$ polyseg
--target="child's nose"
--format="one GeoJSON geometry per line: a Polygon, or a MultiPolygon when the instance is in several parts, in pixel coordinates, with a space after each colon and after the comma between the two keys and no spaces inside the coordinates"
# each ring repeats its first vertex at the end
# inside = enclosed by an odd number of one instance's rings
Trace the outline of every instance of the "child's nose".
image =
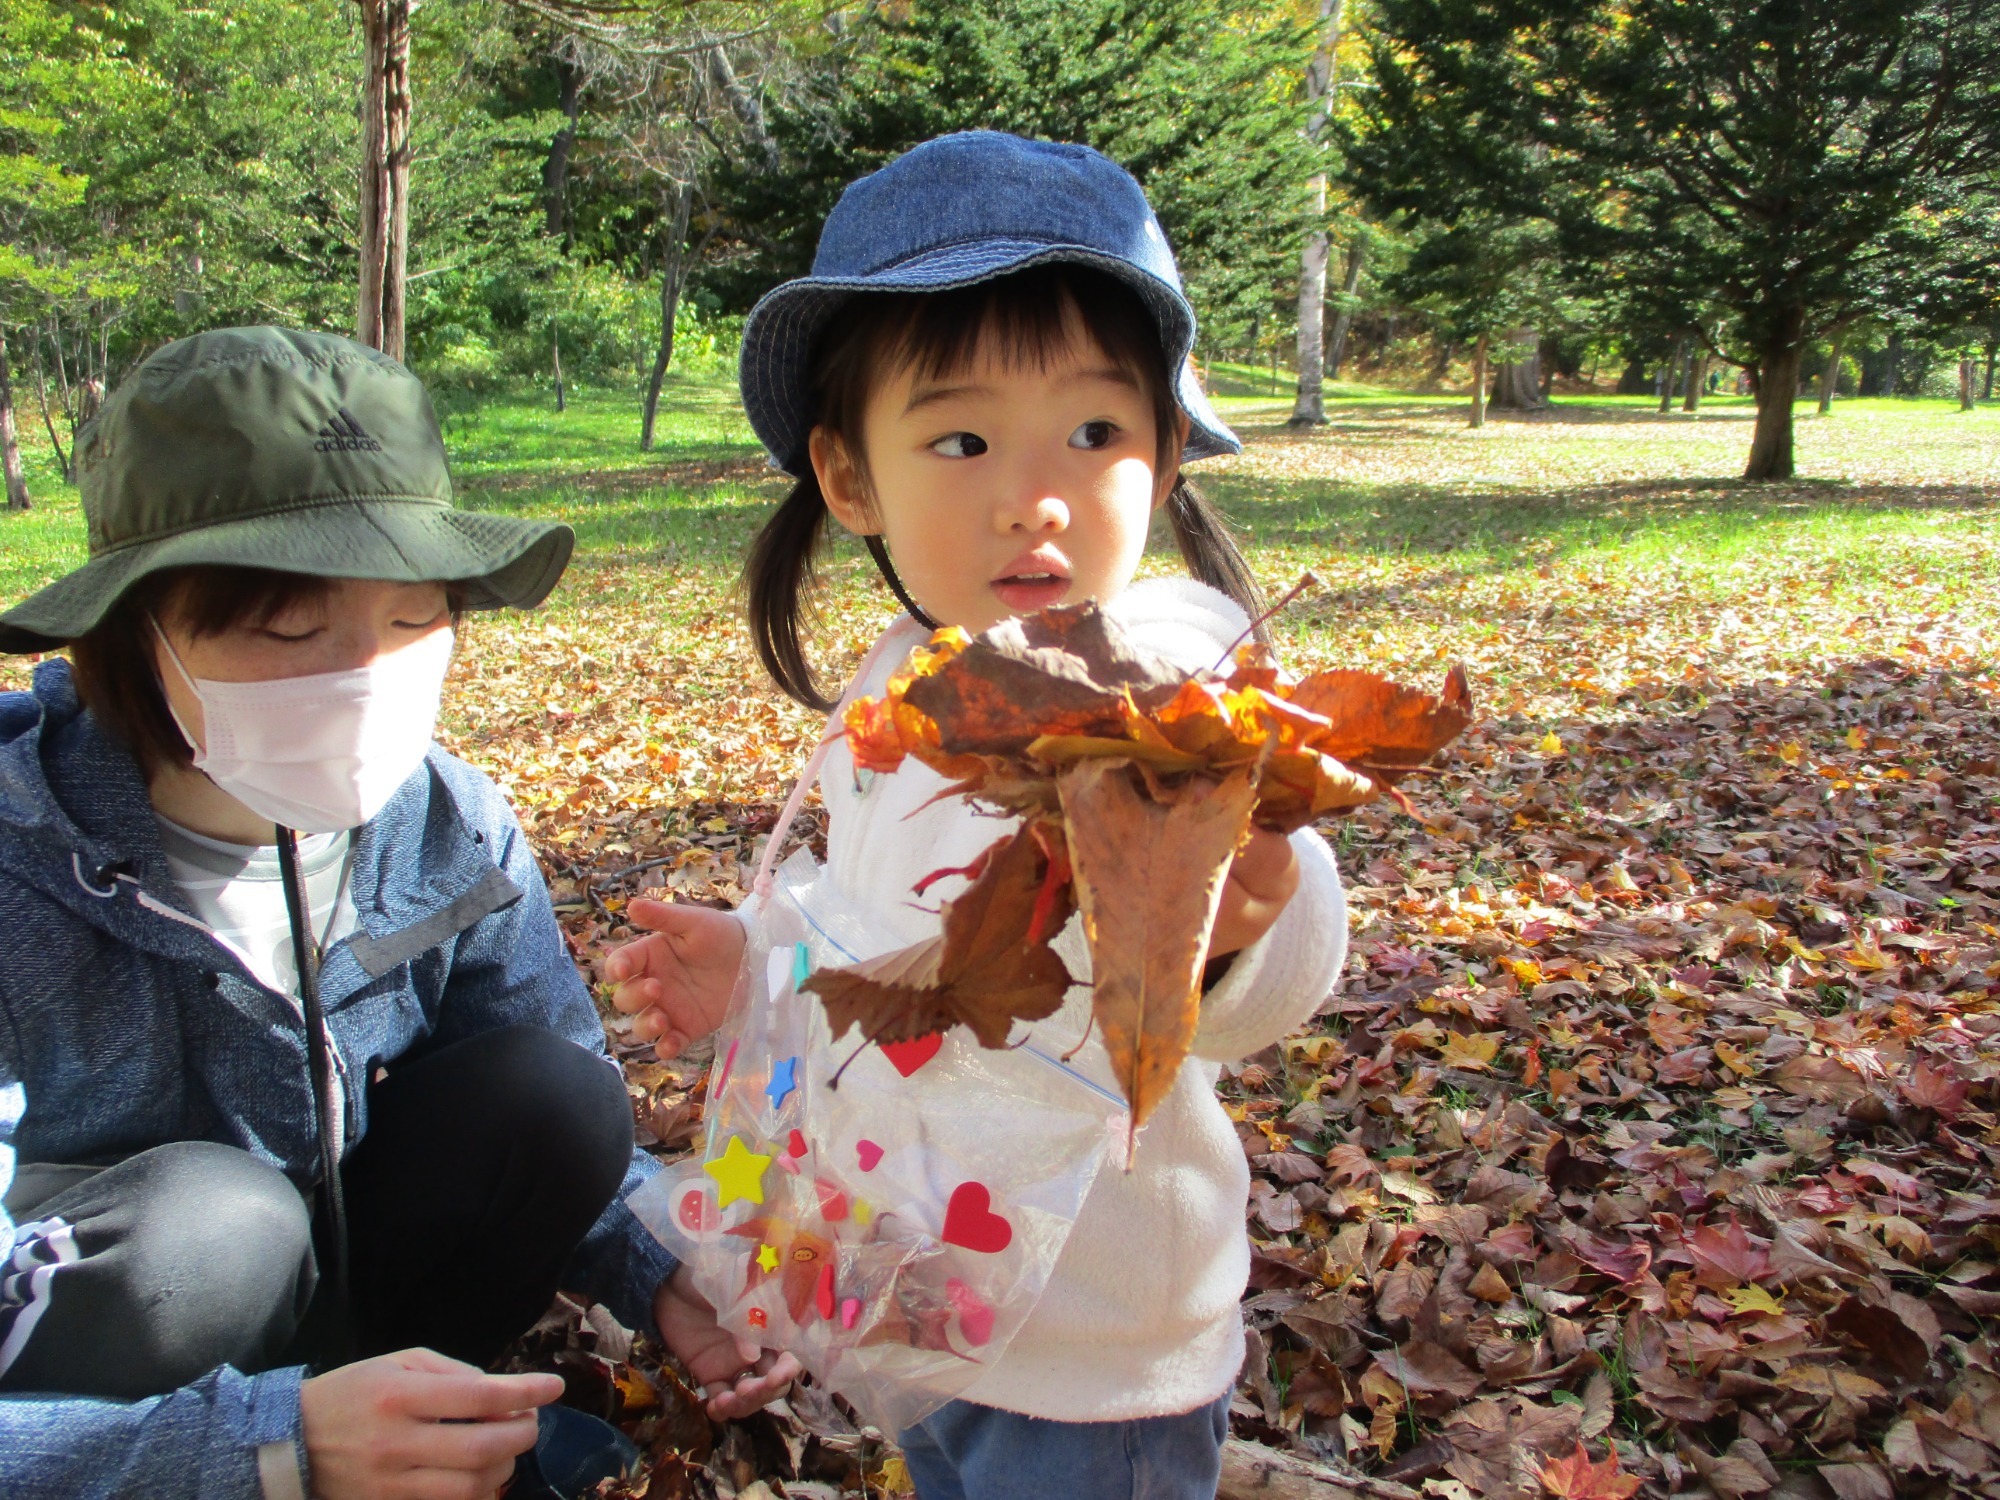
{"type": "Polygon", "coordinates": [[[1010,534],[1019,533],[1038,534],[1065,530],[1070,520],[1070,507],[1045,481],[1039,482],[1031,476],[1023,476],[1009,490],[995,516],[999,530],[1010,534]]]}

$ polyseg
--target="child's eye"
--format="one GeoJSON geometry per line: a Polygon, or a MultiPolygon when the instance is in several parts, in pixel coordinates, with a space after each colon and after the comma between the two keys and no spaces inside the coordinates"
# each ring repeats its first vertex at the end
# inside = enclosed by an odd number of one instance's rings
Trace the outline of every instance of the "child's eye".
{"type": "Polygon", "coordinates": [[[1071,434],[1068,442],[1070,447],[1091,450],[1098,450],[1109,447],[1119,431],[1117,424],[1107,420],[1095,420],[1083,424],[1071,434]]]}
{"type": "Polygon", "coordinates": [[[928,445],[941,456],[952,458],[969,458],[983,455],[989,447],[983,438],[968,432],[950,433],[928,445]]]}

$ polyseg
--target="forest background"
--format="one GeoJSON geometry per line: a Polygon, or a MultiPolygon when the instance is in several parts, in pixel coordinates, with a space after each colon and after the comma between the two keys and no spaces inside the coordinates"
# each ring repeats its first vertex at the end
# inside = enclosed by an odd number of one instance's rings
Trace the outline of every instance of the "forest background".
{"type": "MultiPolygon", "coordinates": [[[[727,904],[819,726],[761,683],[732,592],[741,550],[778,495],[734,399],[735,336],[757,295],[801,270],[842,185],[939,131],[988,125],[1099,145],[1142,178],[1178,252],[1203,329],[1196,359],[1247,452],[1202,470],[1274,597],[1308,567],[1323,581],[1278,623],[1295,665],[1363,665],[1430,686],[1452,662],[1469,665],[1484,717],[1411,802],[1328,824],[1354,908],[1354,970],[1311,1027],[1223,1082],[1252,1166],[1255,1272],[1227,1495],[1879,1497],[1990,1492],[2000,1484],[2000,805],[2000,403],[2000,8],[1973,0],[1784,0],[1733,8],[1634,0],[1063,0],[832,6],[541,0],[246,0],[208,6],[0,0],[0,414],[10,511],[0,515],[0,584],[15,599],[84,555],[69,454],[101,395],[152,348],[199,328],[262,321],[356,333],[407,358],[438,399],[463,504],[570,521],[579,557],[547,610],[469,626],[445,705],[447,742],[497,777],[523,813],[580,962],[596,962],[640,889],[727,904]]],[[[898,1461],[809,1387],[771,1418],[712,1431],[650,1345],[570,1306],[518,1350],[647,1440],[652,1495],[899,1493],[898,1461]]],[[[699,1131],[704,1059],[667,1067],[622,1048],[643,1140],[673,1153],[699,1131]]],[[[834,553],[821,656],[836,673],[865,647],[891,607],[862,553],[834,553]]]]}

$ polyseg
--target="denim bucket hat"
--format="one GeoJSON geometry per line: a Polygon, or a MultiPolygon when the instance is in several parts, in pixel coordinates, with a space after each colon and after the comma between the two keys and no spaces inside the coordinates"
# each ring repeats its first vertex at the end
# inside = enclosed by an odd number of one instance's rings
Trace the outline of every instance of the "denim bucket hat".
{"type": "Polygon", "coordinates": [[[1022,138],[993,130],[947,134],[920,145],[845,189],[823,228],[810,275],[781,284],[760,300],[745,322],[740,364],[741,392],[750,423],[779,468],[799,478],[809,473],[808,436],[814,420],[807,376],[813,345],[829,317],[856,292],[945,292],[1053,261],[1086,264],[1116,277],[1136,291],[1158,327],[1177,403],[1191,423],[1182,461],[1241,452],[1241,443],[1213,410],[1190,365],[1196,322],[1169,246],[1140,186],[1125,170],[1092,148],[1022,138]]]}

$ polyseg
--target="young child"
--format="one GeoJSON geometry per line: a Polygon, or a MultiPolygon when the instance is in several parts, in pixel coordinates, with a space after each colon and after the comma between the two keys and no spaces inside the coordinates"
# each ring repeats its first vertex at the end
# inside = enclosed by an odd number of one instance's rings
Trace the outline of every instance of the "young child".
{"type": "MultiPolygon", "coordinates": [[[[1182,461],[1240,450],[1188,368],[1195,323],[1159,225],[1134,179],[1093,150],[977,131],[933,140],[848,188],[825,227],[812,275],[774,290],[747,321],[741,371],[746,410],[773,458],[799,482],[758,539],[747,567],[752,629],[764,663],[792,697],[825,707],[805,650],[813,565],[829,515],[864,538],[909,615],[891,627],[847,695],[876,694],[935,623],[978,630],[1048,605],[1096,598],[1140,644],[1190,670],[1215,665],[1248,630],[1256,596],[1248,569],[1212,511],[1179,474],[1182,461]],[[1164,509],[1194,579],[1133,580],[1155,510],[1164,509]]],[[[1239,1304],[1248,1275],[1246,1159],[1213,1091],[1220,1065],[1275,1043],[1307,1018],[1335,984],[1345,951],[1345,912],[1337,869],[1325,842],[1310,831],[1253,834],[1235,860],[1212,940],[1200,1029],[1171,1092],[1144,1129],[1133,1169],[1100,1171],[1042,1298],[1014,1341],[966,1394],[900,1436],[923,1500],[1026,1496],[1213,1497],[1243,1343],[1239,1304]]],[[[943,780],[913,760],[890,776],[858,776],[845,746],[834,747],[820,781],[829,819],[827,874],[903,944],[937,931],[936,903],[965,889],[956,876],[911,894],[928,873],[967,865],[1008,826],[940,793],[943,780]]],[[[610,959],[618,1004],[669,1052],[720,1021],[744,937],[726,915],[634,902],[632,916],[657,931],[610,959]]],[[[1089,989],[1080,983],[1045,1035],[1077,1038],[1088,1029],[1089,989]]],[[[1075,923],[1057,943],[1073,974],[1088,981],[1089,957],[1075,923]]],[[[1090,1040],[1076,1062],[1108,1078],[1102,1046],[1090,1040]]]]}
{"type": "Polygon", "coordinates": [[[560,578],[573,545],[567,526],[457,511],[431,399],[406,368],[375,351],[327,334],[246,327],[211,331],[155,350],[111,396],[77,445],[91,560],[0,614],[0,653],[70,652],[36,667],[32,692],[0,694],[0,1342],[0,1492],[19,1500],[134,1495],[245,1500],[401,1500],[510,1491],[515,1500],[584,1494],[638,1455],[613,1428],[554,1402],[560,1378],[481,1372],[565,1288],[590,1294],[635,1328],[653,1322],[731,1417],[770,1400],[789,1374],[783,1357],[762,1370],[669,1282],[677,1266],[624,1202],[658,1168],[632,1141],[630,1106],[525,837],[493,782],[433,744],[432,729],[461,611],[537,606],[560,578]]]}

